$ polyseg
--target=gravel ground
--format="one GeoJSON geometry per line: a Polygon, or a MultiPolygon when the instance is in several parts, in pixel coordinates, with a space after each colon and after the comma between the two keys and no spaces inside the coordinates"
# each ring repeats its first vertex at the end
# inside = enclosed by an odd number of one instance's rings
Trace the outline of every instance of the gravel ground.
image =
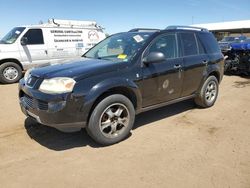
{"type": "Polygon", "coordinates": [[[17,91],[17,84],[9,85],[0,85],[0,96],[1,100],[0,117],[0,181],[1,187],[88,187],[107,187],[111,188],[124,187],[162,187],[209,188],[213,187],[222,188],[250,188],[250,78],[243,78],[235,76],[224,76],[220,89],[219,97],[214,107],[207,109],[199,109],[195,107],[192,101],[187,101],[144,113],[137,116],[135,126],[129,138],[118,144],[107,147],[101,147],[93,142],[88,136],[84,130],[76,133],[63,133],[49,127],[38,125],[22,114],[18,104],[17,91]]]}

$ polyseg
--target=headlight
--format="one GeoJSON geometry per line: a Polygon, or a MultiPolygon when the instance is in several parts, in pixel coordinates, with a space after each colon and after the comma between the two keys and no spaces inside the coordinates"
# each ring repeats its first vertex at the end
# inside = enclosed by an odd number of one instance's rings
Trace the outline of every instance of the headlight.
{"type": "Polygon", "coordinates": [[[30,74],[30,72],[34,69],[32,68],[30,69],[28,69],[25,73],[24,78],[25,83],[26,82],[30,74]]]}
{"type": "Polygon", "coordinates": [[[59,94],[72,92],[73,89],[75,84],[76,83],[74,79],[66,77],[57,77],[55,78],[47,79],[43,80],[43,81],[40,86],[39,89],[41,92],[51,94],[59,94]]]}

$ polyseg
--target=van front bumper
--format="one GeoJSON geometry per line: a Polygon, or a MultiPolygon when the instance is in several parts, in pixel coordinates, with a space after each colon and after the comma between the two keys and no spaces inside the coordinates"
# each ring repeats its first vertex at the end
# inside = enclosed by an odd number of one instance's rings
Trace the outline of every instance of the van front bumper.
{"type": "Polygon", "coordinates": [[[40,124],[46,125],[57,129],[64,132],[70,132],[77,131],[86,126],[86,121],[83,115],[83,109],[84,102],[83,97],[79,96],[74,96],[72,93],[53,95],[43,93],[36,89],[33,89],[25,85],[23,78],[19,83],[19,101],[22,112],[28,117],[30,117],[40,124]]]}

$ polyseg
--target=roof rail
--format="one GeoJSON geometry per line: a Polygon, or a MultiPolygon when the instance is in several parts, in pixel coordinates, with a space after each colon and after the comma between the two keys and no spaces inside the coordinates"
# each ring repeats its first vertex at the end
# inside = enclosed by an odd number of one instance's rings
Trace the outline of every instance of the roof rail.
{"type": "Polygon", "coordinates": [[[198,27],[188,26],[182,26],[176,25],[178,26],[172,25],[174,26],[169,26],[165,29],[167,30],[174,29],[178,29],[189,30],[204,31],[209,32],[209,30],[205,28],[198,27]]]}
{"type": "Polygon", "coordinates": [[[128,31],[129,32],[155,32],[160,31],[160,29],[146,28],[135,28],[128,31]]]}

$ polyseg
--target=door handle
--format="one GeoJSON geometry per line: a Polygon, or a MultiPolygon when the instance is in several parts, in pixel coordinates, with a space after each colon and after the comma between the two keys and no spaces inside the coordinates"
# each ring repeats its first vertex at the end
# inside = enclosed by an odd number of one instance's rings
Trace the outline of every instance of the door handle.
{"type": "Polygon", "coordinates": [[[174,65],[175,70],[176,69],[180,69],[182,66],[179,64],[175,64],[177,65],[174,65]]]}
{"type": "Polygon", "coordinates": [[[45,52],[46,56],[48,53],[48,51],[46,49],[45,52]]]}

